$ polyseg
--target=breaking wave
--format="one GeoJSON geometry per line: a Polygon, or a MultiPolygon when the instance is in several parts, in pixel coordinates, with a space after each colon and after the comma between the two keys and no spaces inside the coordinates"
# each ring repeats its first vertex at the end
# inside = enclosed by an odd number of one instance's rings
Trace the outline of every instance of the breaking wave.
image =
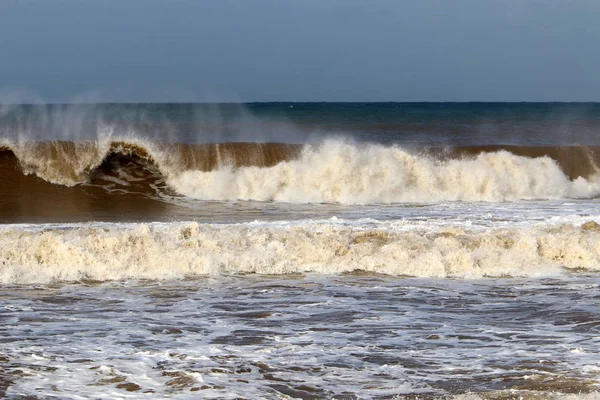
{"type": "Polygon", "coordinates": [[[319,145],[309,145],[303,148],[296,159],[265,168],[260,166],[240,168],[226,166],[210,171],[187,170],[168,180],[170,186],[183,195],[206,200],[233,200],[237,199],[297,203],[320,203],[365,204],[411,202],[460,201],[505,201],[529,199],[585,198],[598,195],[600,190],[593,150],[586,148],[542,149],[500,148],[409,149],[376,145],[360,145],[334,141],[329,141],[319,145]],[[567,157],[550,158],[563,152],[567,157]],[[528,151],[536,156],[519,155],[528,151]]]}
{"type": "Polygon", "coordinates": [[[46,204],[63,204],[75,211],[106,205],[106,210],[148,209],[150,213],[165,207],[162,202],[166,197],[179,196],[205,200],[244,200],[307,203],[373,204],[382,203],[454,201],[508,201],[528,199],[590,198],[600,195],[600,179],[598,173],[599,148],[578,146],[556,147],[484,146],[483,147],[409,148],[329,140],[314,144],[248,143],[220,143],[197,145],[121,140],[107,141],[59,141],[16,143],[4,142],[0,145],[0,175],[6,194],[0,202],[0,215],[6,215],[23,210],[24,215],[38,215],[42,206],[36,199],[44,198],[46,204]]]}
{"type": "Polygon", "coordinates": [[[374,225],[338,223],[334,221],[308,221],[300,223],[253,223],[216,225],[195,223],[87,225],[61,227],[43,226],[33,229],[7,227],[0,231],[0,282],[5,284],[22,283],[41,283],[57,281],[98,281],[132,279],[182,279],[199,275],[256,273],[261,274],[321,273],[338,274],[361,271],[399,276],[447,278],[518,277],[538,277],[562,275],[568,270],[594,272],[600,271],[600,226],[592,222],[579,226],[570,225],[472,230],[452,226],[425,229],[405,226],[401,221],[382,222],[374,225]]]}

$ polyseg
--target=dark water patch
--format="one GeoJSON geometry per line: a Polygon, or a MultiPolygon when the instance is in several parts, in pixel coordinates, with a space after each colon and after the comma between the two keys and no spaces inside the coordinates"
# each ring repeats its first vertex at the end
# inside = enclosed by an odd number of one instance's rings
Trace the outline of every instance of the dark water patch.
{"type": "Polygon", "coordinates": [[[212,340],[212,344],[224,344],[244,346],[257,345],[273,340],[274,337],[282,334],[274,331],[248,330],[237,330],[228,335],[218,337],[212,340]]]}
{"type": "Polygon", "coordinates": [[[269,384],[268,386],[273,389],[282,394],[294,398],[305,400],[313,400],[322,399],[331,396],[331,393],[316,389],[305,385],[291,386],[275,384],[269,384]]]}
{"type": "Polygon", "coordinates": [[[273,313],[266,311],[251,311],[249,312],[245,312],[237,314],[238,318],[253,319],[261,319],[270,317],[273,313]]]}

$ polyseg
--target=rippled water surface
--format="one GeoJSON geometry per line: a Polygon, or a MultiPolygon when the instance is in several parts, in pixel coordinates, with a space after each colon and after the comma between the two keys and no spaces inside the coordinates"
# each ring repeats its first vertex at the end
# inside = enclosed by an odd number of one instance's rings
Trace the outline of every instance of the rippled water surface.
{"type": "Polygon", "coordinates": [[[524,393],[588,393],[600,389],[600,279],[596,276],[568,276],[557,279],[529,279],[445,280],[401,278],[373,275],[293,275],[289,276],[225,276],[173,282],[124,282],[4,287],[0,297],[0,394],[10,398],[123,398],[335,398],[339,399],[388,398],[409,393],[425,398],[450,396],[469,392],[498,397],[520,396],[524,393]]]}

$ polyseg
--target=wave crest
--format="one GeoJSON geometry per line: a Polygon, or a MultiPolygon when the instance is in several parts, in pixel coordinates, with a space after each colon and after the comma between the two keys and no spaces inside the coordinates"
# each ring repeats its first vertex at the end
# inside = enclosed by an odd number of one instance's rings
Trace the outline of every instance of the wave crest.
{"type": "Polygon", "coordinates": [[[567,270],[600,271],[600,233],[594,228],[565,225],[550,227],[510,228],[481,231],[454,227],[436,228],[431,230],[409,229],[396,222],[381,223],[376,227],[356,226],[326,222],[311,222],[297,225],[260,224],[208,225],[193,223],[174,223],[158,225],[119,225],[91,227],[50,228],[34,231],[8,228],[0,231],[0,282],[5,284],[89,280],[100,281],[130,279],[181,279],[192,276],[231,273],[285,274],[310,272],[336,274],[363,271],[400,276],[433,277],[437,278],[532,277],[562,275],[567,270]]]}
{"type": "Polygon", "coordinates": [[[172,143],[145,142],[141,140],[114,140],[106,141],[73,142],[61,141],[0,144],[0,174],[17,197],[4,201],[15,204],[31,194],[57,197],[55,201],[74,202],[74,193],[104,190],[105,194],[136,194],[159,201],[165,196],[181,195],[201,200],[243,200],[312,203],[371,204],[379,203],[458,201],[507,201],[529,199],[587,198],[600,195],[600,180],[597,165],[599,150],[592,147],[526,147],[504,146],[439,148],[407,148],[329,140],[316,144],[299,145],[275,143],[218,143],[195,145],[172,143]],[[47,183],[72,189],[50,188],[47,183]]]}
{"type": "Polygon", "coordinates": [[[600,183],[597,178],[595,163],[591,163],[586,177],[579,176],[571,180],[556,160],[546,155],[534,158],[514,154],[507,149],[498,148],[493,152],[479,152],[472,156],[465,156],[465,149],[453,149],[453,153],[430,149],[423,151],[377,145],[359,145],[333,141],[329,141],[322,144],[305,146],[298,158],[280,163],[270,168],[241,168],[223,167],[217,170],[205,171],[187,170],[169,179],[169,183],[177,192],[190,197],[208,200],[238,200],[277,201],[295,203],[327,202],[347,204],[454,201],[500,201],[530,199],[583,198],[597,196],[600,192],[600,183]]]}

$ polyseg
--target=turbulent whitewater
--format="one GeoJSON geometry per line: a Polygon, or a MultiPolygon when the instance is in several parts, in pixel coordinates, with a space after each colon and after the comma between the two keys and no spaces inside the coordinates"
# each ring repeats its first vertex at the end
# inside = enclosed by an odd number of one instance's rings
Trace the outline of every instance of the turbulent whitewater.
{"type": "Polygon", "coordinates": [[[66,141],[6,143],[0,148],[0,174],[8,190],[1,203],[0,214],[6,217],[18,215],[19,210],[32,216],[52,213],[31,202],[42,196],[50,202],[68,204],[74,217],[79,209],[95,215],[108,214],[112,208],[128,213],[139,210],[158,215],[173,207],[173,198],[183,196],[189,199],[227,201],[246,200],[263,202],[365,204],[434,202],[445,201],[508,201],[537,199],[591,198],[600,194],[600,181],[597,164],[599,151],[596,147],[571,146],[557,147],[491,146],[473,147],[422,147],[358,143],[331,139],[311,144],[300,145],[276,143],[220,143],[197,145],[130,140],[64,142],[66,141]]]}
{"type": "Polygon", "coordinates": [[[0,398],[21,398],[334,399],[599,399],[600,391],[600,161],[600,104],[540,103],[259,103],[255,104],[117,104],[0,106],[0,398]]]}
{"type": "Polygon", "coordinates": [[[0,232],[0,282],[5,284],[42,283],[61,281],[98,281],[136,279],[182,279],[207,275],[234,274],[284,274],[307,273],[339,274],[359,271],[396,276],[439,278],[530,277],[561,276],[570,272],[594,272],[600,270],[600,226],[592,222],[581,226],[565,225],[544,226],[525,228],[509,227],[501,229],[469,229],[451,225],[435,229],[404,222],[365,222],[324,221],[278,224],[249,223],[230,225],[198,224],[176,224],[70,227],[50,227],[39,229],[4,228],[0,232]]]}
{"type": "MultiPolygon", "coordinates": [[[[595,196],[600,192],[600,183],[596,174],[595,165],[586,175],[570,180],[556,160],[546,156],[533,158],[516,155],[507,150],[480,153],[472,157],[447,158],[442,154],[428,154],[422,151],[376,145],[359,146],[334,141],[304,148],[298,158],[269,168],[253,167],[240,168],[222,167],[209,172],[188,170],[168,180],[169,184],[178,192],[187,196],[208,200],[246,200],[312,203],[372,204],[383,203],[454,201],[500,201],[529,199],[584,198],[595,196]]],[[[586,148],[580,151],[585,154],[586,148]]]]}

